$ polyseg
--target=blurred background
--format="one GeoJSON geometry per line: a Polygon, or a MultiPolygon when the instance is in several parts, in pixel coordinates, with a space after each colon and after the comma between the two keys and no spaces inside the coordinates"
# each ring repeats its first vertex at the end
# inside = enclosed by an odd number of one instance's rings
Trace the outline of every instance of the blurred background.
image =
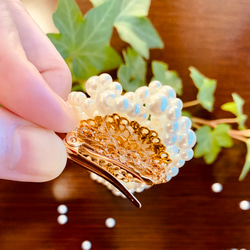
{"type": "MultiPolygon", "coordinates": [[[[0,180],[0,250],[38,249],[73,250],[88,248],[86,241],[92,244],[91,249],[115,249],[119,250],[146,249],[232,249],[250,249],[250,212],[249,208],[250,194],[249,184],[250,176],[240,183],[238,179],[245,160],[246,148],[244,144],[235,141],[234,147],[222,151],[217,161],[211,165],[206,165],[202,159],[193,159],[184,166],[176,177],[166,184],[156,186],[135,195],[142,203],[142,208],[138,209],[125,199],[115,196],[103,186],[91,180],[88,173],[75,164],[68,163],[63,174],[54,180],[44,183],[23,183],[0,180]],[[107,218],[113,218],[117,224],[110,229],[105,223],[107,218]],[[67,212],[58,210],[60,204],[67,205],[67,212]],[[67,216],[59,216],[63,213],[67,216]],[[217,183],[222,185],[212,185],[217,183]]],[[[195,0],[186,1],[154,0],[151,5],[149,17],[165,43],[164,50],[151,50],[151,59],[164,61],[169,64],[170,69],[177,71],[183,80],[184,85],[182,101],[194,100],[197,92],[189,76],[188,66],[194,66],[207,76],[219,80],[216,94],[215,111],[211,114],[197,107],[195,111],[201,117],[212,119],[230,117],[230,115],[219,108],[223,103],[232,101],[231,93],[236,92],[245,99],[244,112],[249,115],[250,103],[250,48],[249,44],[250,24],[250,2],[245,0],[211,0],[207,1],[195,0]]],[[[23,3],[45,33],[57,31],[51,18],[57,4],[57,0],[22,0],[23,3]]],[[[114,34],[112,44],[119,52],[127,46],[114,34]]],[[[88,0],[77,0],[79,6],[84,14],[92,7],[88,0]]]]}

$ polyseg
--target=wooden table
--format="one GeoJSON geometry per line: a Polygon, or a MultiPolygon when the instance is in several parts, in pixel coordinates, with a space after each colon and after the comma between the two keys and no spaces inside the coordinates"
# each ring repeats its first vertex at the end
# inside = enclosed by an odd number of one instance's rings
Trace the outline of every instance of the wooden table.
{"type": "MultiPolygon", "coordinates": [[[[244,162],[246,149],[244,144],[236,142],[234,147],[223,151],[215,163],[208,166],[200,159],[195,159],[185,165],[177,176],[167,184],[157,186],[136,195],[143,205],[142,209],[138,209],[125,199],[113,196],[106,188],[90,179],[88,173],[74,164],[68,164],[62,175],[55,180],[45,183],[23,183],[0,180],[0,250],[44,249],[49,250],[79,250],[83,241],[88,240],[92,243],[92,250],[116,249],[114,250],[151,249],[161,250],[168,249],[250,249],[250,212],[239,209],[239,201],[250,200],[249,176],[242,182],[237,181],[244,162]],[[68,222],[63,225],[58,224],[57,219],[58,215],[57,206],[64,203],[68,208],[68,222]],[[223,184],[223,191],[219,193],[212,192],[211,185],[216,182],[223,184]],[[109,217],[115,218],[116,224],[114,228],[107,228],[104,221],[109,217]]],[[[244,109],[247,114],[250,107],[250,48],[249,44],[250,32],[250,2],[245,0],[235,1],[231,0],[189,1],[181,0],[177,1],[155,0],[152,4],[149,16],[165,42],[164,50],[153,50],[150,58],[162,60],[168,63],[171,69],[177,70],[184,82],[184,90],[183,101],[195,99],[196,91],[189,78],[188,66],[193,65],[206,75],[219,80],[216,95],[215,111],[212,115],[199,109],[194,112],[206,118],[222,118],[230,115],[220,110],[220,105],[231,100],[231,92],[238,92],[246,101],[244,109]]],[[[89,1],[77,1],[85,13],[90,6],[89,1]]],[[[115,38],[111,43],[120,50],[126,45],[115,38]]]]}

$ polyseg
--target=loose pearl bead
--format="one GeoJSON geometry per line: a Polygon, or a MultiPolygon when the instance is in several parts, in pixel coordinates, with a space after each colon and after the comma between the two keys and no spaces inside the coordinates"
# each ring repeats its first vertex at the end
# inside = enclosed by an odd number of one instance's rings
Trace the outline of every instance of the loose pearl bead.
{"type": "Polygon", "coordinates": [[[118,82],[112,82],[108,85],[107,89],[110,90],[114,92],[116,96],[121,95],[123,90],[121,84],[118,82]]]}
{"type": "Polygon", "coordinates": [[[177,143],[177,147],[179,147],[181,149],[185,149],[192,148],[196,142],[196,137],[195,133],[191,130],[189,130],[188,133],[184,133],[179,135],[177,143]]]}
{"type": "Polygon", "coordinates": [[[175,90],[171,87],[167,85],[166,85],[162,86],[162,87],[158,89],[158,93],[159,92],[163,94],[168,98],[170,99],[171,98],[176,98],[176,94],[175,90]]]}
{"type": "Polygon", "coordinates": [[[138,96],[143,103],[149,95],[149,90],[147,86],[142,86],[144,87],[139,87],[135,92],[136,96],[137,94],[138,96]]]}
{"type": "Polygon", "coordinates": [[[185,161],[188,161],[192,159],[194,154],[192,149],[188,149],[184,150],[180,150],[180,153],[179,154],[181,159],[185,161]]]}
{"type": "Polygon", "coordinates": [[[153,115],[157,116],[162,115],[167,108],[168,104],[168,99],[163,94],[159,93],[158,93],[151,96],[150,97],[148,101],[148,109],[150,114],[153,115]]]}
{"type": "Polygon", "coordinates": [[[119,114],[119,112],[122,113],[130,111],[132,109],[131,102],[129,99],[124,96],[120,96],[116,98],[116,102],[115,107],[118,112],[119,114]]]}
{"type": "Polygon", "coordinates": [[[168,120],[173,121],[177,120],[181,115],[181,110],[173,106],[171,106],[167,111],[166,116],[168,120]]]}
{"type": "Polygon", "coordinates": [[[107,218],[105,222],[105,225],[109,228],[113,228],[114,227],[116,223],[114,219],[112,218],[107,218]]]}
{"type": "Polygon", "coordinates": [[[85,86],[87,92],[91,97],[95,97],[98,93],[98,89],[100,86],[100,82],[98,77],[97,76],[93,76],[91,77],[86,81],[85,86]]]}
{"type": "Polygon", "coordinates": [[[75,92],[71,92],[68,96],[68,103],[72,105],[73,106],[80,106],[82,102],[86,99],[86,95],[82,92],[78,92],[74,91],[75,92]]]}
{"type": "Polygon", "coordinates": [[[87,241],[82,242],[81,246],[82,250],[90,250],[92,246],[91,242],[86,240],[87,241]]]}
{"type": "Polygon", "coordinates": [[[104,114],[106,114],[111,113],[114,108],[115,100],[116,96],[115,95],[112,91],[108,91],[108,90],[98,95],[96,99],[96,106],[98,110],[99,111],[104,114]]]}
{"type": "Polygon", "coordinates": [[[179,109],[182,110],[183,106],[183,105],[182,101],[178,98],[172,98],[174,99],[170,99],[170,105],[173,106],[174,106],[179,109]]]}
{"type": "Polygon", "coordinates": [[[62,204],[60,205],[59,205],[57,209],[58,213],[62,214],[66,214],[68,210],[67,206],[63,204],[62,204]]]}
{"type": "Polygon", "coordinates": [[[60,215],[59,215],[57,219],[58,223],[62,225],[67,223],[68,219],[68,217],[66,215],[62,214],[60,215]]]}
{"type": "Polygon", "coordinates": [[[180,131],[186,131],[190,129],[192,125],[191,121],[188,117],[184,116],[182,117],[178,120],[178,126],[180,131]]]}

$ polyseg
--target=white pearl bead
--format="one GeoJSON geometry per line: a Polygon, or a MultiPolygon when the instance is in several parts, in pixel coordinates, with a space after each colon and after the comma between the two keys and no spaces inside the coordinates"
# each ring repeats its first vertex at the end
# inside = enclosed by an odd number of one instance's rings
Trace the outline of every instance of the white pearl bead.
{"type": "Polygon", "coordinates": [[[135,92],[136,96],[137,94],[138,96],[143,103],[149,96],[149,90],[147,86],[142,86],[144,87],[139,87],[135,92]]]}
{"type": "Polygon", "coordinates": [[[106,90],[105,92],[99,94],[96,99],[96,106],[99,112],[103,113],[104,114],[108,114],[112,112],[114,108],[115,102],[115,98],[116,98],[115,94],[111,91],[106,90]]]}
{"type": "Polygon", "coordinates": [[[180,131],[186,131],[190,129],[191,129],[192,124],[191,121],[188,117],[185,116],[181,117],[178,121],[178,126],[180,131]]]}
{"type": "Polygon", "coordinates": [[[174,177],[179,173],[179,169],[176,167],[167,167],[166,170],[166,174],[172,177],[174,177]]]}
{"type": "Polygon", "coordinates": [[[68,210],[67,206],[63,204],[62,204],[60,205],[59,205],[57,209],[58,213],[62,214],[66,214],[68,210]]]}
{"type": "Polygon", "coordinates": [[[158,130],[161,130],[163,122],[164,122],[162,118],[162,116],[152,116],[151,114],[151,118],[148,125],[149,127],[155,130],[157,129],[157,132],[161,132],[158,130]]]}
{"type": "Polygon", "coordinates": [[[100,82],[98,76],[93,76],[91,77],[86,81],[85,86],[87,93],[92,97],[98,96],[97,95],[99,91],[98,91],[100,87],[100,82]]]}
{"type": "Polygon", "coordinates": [[[162,86],[162,87],[158,89],[158,93],[159,92],[163,94],[168,98],[170,99],[171,98],[176,98],[176,94],[175,90],[171,87],[167,85],[166,85],[162,86]]]}
{"type": "Polygon", "coordinates": [[[138,117],[137,118],[138,121],[143,122],[144,120],[144,122],[148,120],[149,114],[146,108],[145,107],[140,105],[140,113],[138,117]]]}
{"type": "Polygon", "coordinates": [[[222,191],[223,189],[223,188],[222,184],[218,183],[213,183],[215,184],[212,184],[211,188],[213,192],[218,193],[222,191]]]}
{"type": "Polygon", "coordinates": [[[181,159],[179,155],[176,155],[176,156],[172,158],[172,163],[174,167],[181,168],[183,165],[184,167],[185,161],[182,159],[181,159]]]}
{"type": "Polygon", "coordinates": [[[149,97],[148,104],[147,102],[148,107],[146,106],[148,109],[150,114],[153,115],[157,116],[162,115],[167,108],[168,104],[168,99],[162,94],[160,92],[149,97]]]}
{"type": "Polygon", "coordinates": [[[112,190],[111,190],[114,195],[117,196],[121,196],[121,192],[116,188],[114,186],[112,190]]]}
{"type": "Polygon", "coordinates": [[[171,180],[172,177],[169,175],[167,175],[166,180],[167,182],[171,180]]]}
{"type": "Polygon", "coordinates": [[[78,118],[79,119],[81,115],[82,112],[80,107],[78,106],[72,106],[75,113],[78,118]]]}
{"type": "Polygon", "coordinates": [[[163,125],[164,132],[169,133],[176,133],[178,129],[178,123],[176,121],[170,122],[171,121],[167,122],[167,123],[163,125]]]}
{"type": "Polygon", "coordinates": [[[116,222],[113,218],[107,218],[105,222],[105,225],[109,228],[113,228],[115,226],[116,222]]]}
{"type": "Polygon", "coordinates": [[[138,95],[133,92],[127,92],[124,94],[124,98],[125,97],[131,101],[140,102],[139,97],[138,95]]]}
{"type": "Polygon", "coordinates": [[[240,208],[243,210],[249,210],[250,208],[250,202],[246,200],[242,200],[239,204],[240,208]]]}
{"type": "Polygon", "coordinates": [[[174,144],[177,140],[177,135],[175,134],[165,134],[164,138],[163,136],[163,141],[164,145],[169,146],[174,144]]]}
{"type": "Polygon", "coordinates": [[[183,106],[183,102],[178,98],[172,98],[174,99],[170,99],[170,105],[175,107],[181,110],[182,110],[183,106]]]}
{"type": "Polygon", "coordinates": [[[107,89],[110,90],[114,92],[116,96],[121,95],[123,90],[121,84],[118,82],[112,82],[108,85],[107,89]]]}
{"type": "Polygon", "coordinates": [[[68,103],[72,105],[73,106],[80,106],[82,102],[86,99],[86,95],[82,92],[79,91],[79,92],[74,91],[72,92],[68,95],[68,103]]]}
{"type": "Polygon", "coordinates": [[[157,81],[158,80],[154,80],[150,82],[148,86],[149,87],[149,91],[150,93],[154,93],[162,86],[161,82],[157,81]]]}
{"type": "Polygon", "coordinates": [[[183,133],[179,135],[177,143],[177,147],[179,147],[181,149],[186,149],[191,148],[195,145],[196,141],[196,137],[195,133],[191,130],[190,129],[187,133],[183,133]]]}
{"type": "Polygon", "coordinates": [[[80,115],[79,119],[80,121],[82,120],[86,120],[90,117],[84,112],[83,111],[80,115]]]}
{"type": "Polygon", "coordinates": [[[90,250],[92,246],[91,242],[86,240],[87,241],[82,242],[81,246],[82,250],[90,250]]]}
{"type": "Polygon", "coordinates": [[[95,181],[98,179],[98,175],[91,172],[90,173],[90,178],[95,181]]]}
{"type": "Polygon", "coordinates": [[[81,110],[84,112],[86,112],[91,109],[92,109],[93,103],[93,101],[89,98],[86,99],[82,102],[80,108],[81,106],[81,110]]]}
{"type": "Polygon", "coordinates": [[[62,225],[67,223],[68,219],[68,217],[66,215],[62,214],[60,215],[59,215],[57,219],[58,223],[62,225]]]}
{"type": "Polygon", "coordinates": [[[118,112],[118,113],[122,113],[127,112],[132,109],[131,102],[129,99],[124,96],[120,96],[116,98],[116,102],[115,107],[118,112]]]}
{"type": "Polygon", "coordinates": [[[167,119],[171,121],[174,121],[180,118],[181,116],[181,110],[173,106],[172,106],[168,108],[166,114],[167,119]]]}
{"type": "Polygon", "coordinates": [[[192,159],[194,154],[192,149],[188,148],[190,149],[180,150],[180,153],[179,154],[181,159],[185,161],[188,161],[192,159]]]}
{"type": "Polygon", "coordinates": [[[92,111],[92,116],[90,117],[102,116],[103,113],[99,112],[101,111],[96,110],[95,109],[93,113],[92,111]]]}
{"type": "Polygon", "coordinates": [[[107,85],[111,83],[113,82],[111,81],[113,81],[111,76],[110,75],[106,73],[103,73],[99,75],[99,82],[103,85],[107,85]]]}
{"type": "Polygon", "coordinates": [[[169,155],[171,159],[175,157],[179,152],[179,149],[174,145],[170,146],[168,146],[166,147],[166,151],[169,155]]]}
{"type": "Polygon", "coordinates": [[[132,106],[131,110],[130,110],[126,113],[132,118],[138,117],[141,113],[141,108],[139,104],[137,103],[131,103],[131,108],[132,106]]]}

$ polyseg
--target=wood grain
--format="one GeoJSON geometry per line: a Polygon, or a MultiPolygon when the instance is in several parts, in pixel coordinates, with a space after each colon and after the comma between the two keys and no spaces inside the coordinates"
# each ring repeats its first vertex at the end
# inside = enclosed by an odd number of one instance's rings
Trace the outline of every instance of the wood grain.
{"type": "MultiPolygon", "coordinates": [[[[81,243],[85,240],[92,241],[92,249],[107,249],[124,250],[141,249],[145,250],[184,249],[215,249],[250,248],[250,211],[244,211],[239,208],[239,201],[250,199],[249,176],[242,182],[237,181],[244,162],[246,150],[243,144],[236,142],[234,147],[223,151],[215,164],[208,166],[200,159],[195,159],[188,163],[181,169],[180,174],[167,184],[157,186],[136,195],[143,205],[141,209],[134,208],[127,200],[114,196],[103,186],[90,180],[89,174],[74,164],[68,164],[62,175],[55,180],[45,183],[23,183],[0,180],[0,250],[24,249],[69,250],[81,249],[81,243]],[[68,221],[64,226],[57,223],[57,206],[63,203],[68,206],[68,221]],[[223,183],[223,192],[215,194],[211,190],[211,185],[216,182],[223,183]],[[110,229],[105,226],[105,219],[112,216],[116,221],[116,226],[110,229]]],[[[250,105],[250,49],[249,44],[250,24],[250,1],[216,0],[203,1],[199,0],[180,1],[153,0],[150,12],[150,18],[164,41],[166,47],[162,50],[152,50],[151,60],[162,60],[168,63],[171,69],[177,70],[184,82],[184,101],[194,100],[196,92],[189,77],[188,67],[192,65],[211,78],[219,79],[214,113],[211,115],[199,109],[195,110],[199,115],[208,118],[231,117],[227,113],[220,110],[220,105],[231,100],[231,92],[237,92],[247,101],[243,109],[248,112],[250,105]]],[[[120,52],[126,45],[115,35],[111,42],[120,52]]],[[[78,1],[83,13],[91,7],[89,1],[78,1]]]]}

